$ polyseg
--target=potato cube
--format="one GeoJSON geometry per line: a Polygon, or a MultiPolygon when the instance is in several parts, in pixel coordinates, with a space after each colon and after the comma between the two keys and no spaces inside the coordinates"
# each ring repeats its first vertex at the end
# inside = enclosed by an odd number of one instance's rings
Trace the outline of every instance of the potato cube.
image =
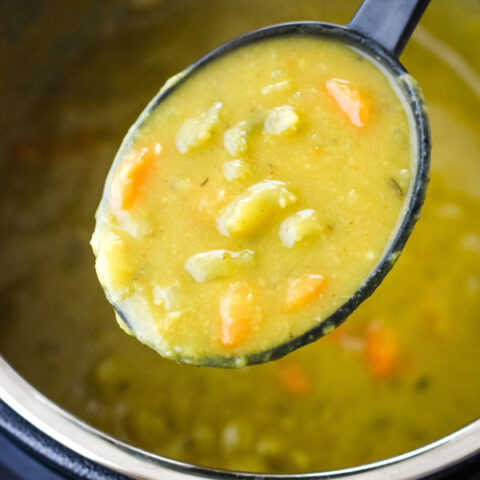
{"type": "Polygon", "coordinates": [[[291,248],[297,243],[301,241],[305,238],[314,235],[323,231],[325,227],[320,224],[315,210],[311,209],[304,209],[287,218],[281,223],[279,231],[280,238],[282,242],[286,247],[291,248]]]}
{"type": "Polygon", "coordinates": [[[263,95],[268,95],[279,92],[282,92],[289,89],[293,87],[294,83],[290,80],[284,80],[276,83],[270,84],[262,88],[261,91],[263,95]]]}
{"type": "Polygon", "coordinates": [[[242,154],[246,152],[248,145],[247,141],[248,141],[249,128],[248,123],[244,121],[239,123],[233,127],[225,131],[224,136],[224,145],[227,151],[233,156],[237,156],[242,154]]]}
{"type": "Polygon", "coordinates": [[[109,287],[110,300],[114,302],[119,300],[130,291],[133,275],[135,270],[132,264],[131,255],[128,249],[128,245],[117,235],[110,231],[104,234],[96,233],[92,239],[92,245],[97,256],[95,266],[97,274],[101,284],[109,287]]]}
{"type": "Polygon", "coordinates": [[[185,268],[195,281],[201,283],[227,277],[235,273],[245,265],[252,264],[255,259],[255,253],[251,250],[242,250],[238,252],[234,252],[226,250],[219,249],[195,254],[188,258],[185,264],[185,268]]]}
{"type": "Polygon", "coordinates": [[[250,168],[247,162],[239,159],[235,159],[222,163],[222,172],[226,180],[230,182],[237,180],[241,180],[245,179],[250,172],[250,168]]]}
{"type": "Polygon", "coordinates": [[[221,214],[217,219],[217,228],[220,233],[225,236],[245,235],[257,231],[272,221],[280,210],[285,208],[293,204],[297,201],[297,197],[287,189],[284,182],[272,180],[265,180],[250,187],[224,208],[221,214]]]}
{"type": "Polygon", "coordinates": [[[299,119],[293,107],[289,106],[278,106],[280,107],[275,107],[268,111],[265,119],[263,132],[265,133],[277,135],[292,133],[297,130],[299,119]]]}
{"type": "Polygon", "coordinates": [[[223,106],[222,102],[215,102],[208,111],[201,114],[197,117],[188,119],[181,126],[176,136],[175,142],[177,150],[183,154],[207,142],[211,137],[215,129],[220,123],[220,112],[223,106]]]}
{"type": "Polygon", "coordinates": [[[167,311],[177,311],[180,307],[180,288],[174,285],[170,285],[165,287],[161,287],[158,285],[154,285],[152,290],[153,296],[153,301],[154,305],[161,306],[167,311]]]}

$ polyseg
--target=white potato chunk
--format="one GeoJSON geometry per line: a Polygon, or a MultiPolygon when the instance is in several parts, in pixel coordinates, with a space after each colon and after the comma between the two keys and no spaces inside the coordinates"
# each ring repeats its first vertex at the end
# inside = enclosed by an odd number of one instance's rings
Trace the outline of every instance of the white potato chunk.
{"type": "Polygon", "coordinates": [[[224,208],[221,214],[217,219],[217,230],[224,236],[249,234],[258,230],[263,226],[271,221],[279,211],[293,204],[297,201],[297,197],[287,189],[284,182],[272,180],[265,180],[250,187],[224,208]]]}
{"type": "Polygon", "coordinates": [[[299,120],[298,116],[293,107],[289,106],[278,106],[280,107],[275,107],[268,111],[265,119],[263,132],[266,133],[277,135],[292,133],[297,130],[299,120]]]}
{"type": "Polygon", "coordinates": [[[177,311],[180,307],[180,290],[178,286],[171,285],[164,287],[158,285],[154,285],[152,293],[153,293],[153,303],[158,306],[162,306],[167,311],[177,311]]]}
{"type": "Polygon", "coordinates": [[[284,80],[279,82],[267,85],[262,88],[261,91],[263,95],[269,95],[274,93],[281,92],[293,87],[293,82],[290,80],[284,80]]]}
{"type": "Polygon", "coordinates": [[[220,122],[220,112],[223,106],[222,102],[215,102],[206,113],[205,111],[197,117],[188,119],[184,122],[177,133],[175,142],[177,150],[181,153],[184,154],[208,141],[211,137],[213,132],[220,122]]]}
{"type": "Polygon", "coordinates": [[[243,266],[254,262],[255,256],[254,251],[245,249],[238,252],[234,252],[222,249],[218,249],[196,254],[188,258],[185,264],[185,268],[195,281],[201,283],[227,277],[233,274],[243,266]]]}
{"type": "Polygon", "coordinates": [[[229,161],[222,163],[222,172],[226,180],[230,182],[237,180],[242,180],[246,178],[250,172],[250,168],[247,162],[239,159],[229,161]]]}
{"type": "Polygon", "coordinates": [[[101,284],[109,287],[109,293],[111,301],[115,302],[120,301],[123,297],[129,293],[133,276],[135,269],[131,257],[128,246],[120,237],[113,232],[109,231],[105,233],[96,232],[93,237],[91,242],[96,256],[95,268],[101,284]]]}
{"type": "Polygon", "coordinates": [[[228,153],[229,153],[233,156],[238,156],[246,152],[248,145],[248,136],[250,129],[246,121],[242,121],[233,127],[225,131],[223,141],[224,141],[224,145],[228,153]]]}
{"type": "Polygon", "coordinates": [[[280,238],[282,242],[286,247],[291,248],[297,243],[308,237],[322,232],[324,228],[319,221],[315,210],[311,209],[304,209],[287,218],[281,223],[279,231],[280,238]]]}

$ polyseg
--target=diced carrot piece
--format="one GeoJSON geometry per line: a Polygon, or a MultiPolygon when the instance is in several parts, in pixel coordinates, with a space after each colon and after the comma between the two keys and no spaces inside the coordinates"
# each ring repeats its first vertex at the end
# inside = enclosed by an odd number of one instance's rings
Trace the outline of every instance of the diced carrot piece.
{"type": "Polygon", "coordinates": [[[277,377],[282,387],[288,392],[297,395],[302,396],[308,393],[311,389],[311,381],[306,371],[300,365],[290,362],[282,361],[278,363],[276,371],[277,377]]]}
{"type": "Polygon", "coordinates": [[[337,79],[332,79],[327,81],[325,85],[329,95],[330,95],[339,107],[348,117],[351,123],[357,127],[364,127],[367,123],[370,117],[371,111],[371,102],[368,96],[356,88],[348,81],[337,79]]]}
{"type": "Polygon", "coordinates": [[[399,354],[399,343],[395,332],[378,323],[371,325],[366,334],[365,353],[366,364],[371,374],[376,377],[381,378],[386,378],[391,376],[398,366],[399,354]]]}
{"type": "Polygon", "coordinates": [[[256,290],[252,284],[246,281],[238,281],[230,284],[220,300],[221,334],[221,341],[224,346],[230,348],[234,348],[243,344],[249,335],[254,317],[258,314],[259,307],[256,290]]]}
{"type": "Polygon", "coordinates": [[[110,185],[110,198],[113,206],[125,210],[129,210],[134,206],[144,189],[148,174],[152,167],[154,156],[150,149],[146,148],[142,148],[139,152],[126,158],[120,165],[110,185]]]}
{"type": "Polygon", "coordinates": [[[326,283],[325,279],[322,275],[316,274],[307,274],[300,277],[291,279],[288,283],[286,297],[286,306],[287,310],[292,310],[303,307],[317,300],[324,290],[326,283]]]}

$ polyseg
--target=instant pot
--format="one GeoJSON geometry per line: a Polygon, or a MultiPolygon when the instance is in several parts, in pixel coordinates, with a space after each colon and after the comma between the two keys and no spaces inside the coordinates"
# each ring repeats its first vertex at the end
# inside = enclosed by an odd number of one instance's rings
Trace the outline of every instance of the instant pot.
{"type": "Polygon", "coordinates": [[[8,469],[20,480],[38,479],[55,480],[59,478],[67,478],[93,480],[126,480],[130,478],[141,480],[191,480],[195,479],[224,480],[302,480],[346,478],[355,480],[434,479],[454,479],[475,480],[480,478],[480,420],[434,443],[403,455],[368,465],[337,471],[298,475],[269,475],[213,470],[179,462],[153,455],[120,442],[90,427],[58,407],[40,394],[26,382],[2,360],[0,360],[0,392],[6,403],[0,401],[0,443],[7,447],[0,452],[0,474],[8,469]]]}
{"type": "MultiPolygon", "coordinates": [[[[366,480],[442,478],[480,479],[480,419],[440,440],[417,450],[373,464],[337,471],[297,475],[271,475],[218,471],[178,462],[143,451],[121,442],[91,427],[50,401],[19,375],[4,359],[0,358],[0,479],[56,479],[67,478],[97,480],[117,480],[129,478],[148,480],[237,479],[265,480],[277,478],[287,480],[339,478],[366,480]]],[[[1,51],[4,65],[0,86],[0,130],[1,134],[0,155],[6,155],[10,141],[35,110],[42,96],[55,86],[57,79],[68,74],[70,66],[97,46],[117,28],[121,28],[123,19],[129,14],[129,1],[114,2],[86,0],[82,2],[51,0],[0,0],[1,51]]],[[[136,0],[138,4],[152,2],[136,0]]],[[[214,45],[205,45],[205,51],[214,45]]],[[[347,11],[346,19],[353,13],[347,11]]],[[[190,1],[193,9],[196,2],[190,1]]]]}

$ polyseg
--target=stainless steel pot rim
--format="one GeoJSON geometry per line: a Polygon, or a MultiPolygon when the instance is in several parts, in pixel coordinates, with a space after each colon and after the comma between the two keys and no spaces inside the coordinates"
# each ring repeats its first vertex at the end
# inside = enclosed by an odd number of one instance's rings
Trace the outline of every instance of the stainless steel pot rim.
{"type": "Polygon", "coordinates": [[[138,480],[191,480],[192,478],[261,480],[277,479],[300,480],[347,478],[357,480],[397,480],[421,478],[459,463],[475,455],[480,452],[480,419],[433,443],[407,453],[381,461],[347,469],[315,473],[288,475],[255,474],[211,469],[188,464],[152,454],[124,443],[90,426],[50,401],[27,382],[0,356],[0,398],[12,409],[45,434],[84,457],[105,467],[138,480]]]}

